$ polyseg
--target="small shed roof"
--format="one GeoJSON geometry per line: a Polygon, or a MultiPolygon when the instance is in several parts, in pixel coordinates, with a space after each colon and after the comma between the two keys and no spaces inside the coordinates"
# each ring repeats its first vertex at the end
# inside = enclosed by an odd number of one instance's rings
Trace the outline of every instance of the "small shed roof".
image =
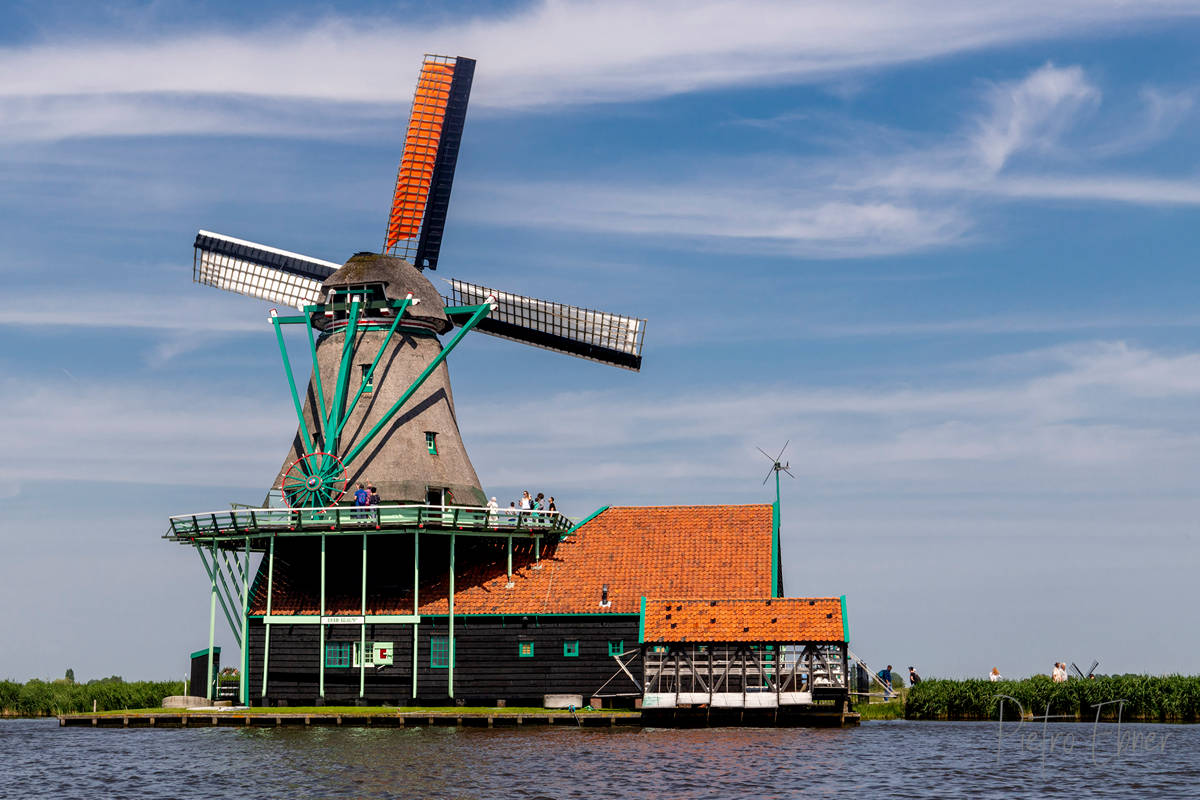
{"type": "Polygon", "coordinates": [[[845,640],[842,603],[840,597],[814,598],[678,599],[664,598],[647,598],[644,615],[644,642],[840,642],[845,640]]]}

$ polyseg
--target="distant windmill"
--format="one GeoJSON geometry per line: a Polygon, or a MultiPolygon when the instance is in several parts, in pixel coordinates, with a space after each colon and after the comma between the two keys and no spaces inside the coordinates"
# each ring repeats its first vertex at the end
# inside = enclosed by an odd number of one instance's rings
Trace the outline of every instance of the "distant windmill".
{"type": "Polygon", "coordinates": [[[1099,660],[1094,660],[1086,675],[1073,661],[1071,666],[1074,669],[1081,679],[1089,679],[1093,677],[1096,669],[1100,663],[1099,660]]]}
{"type": "MultiPolygon", "coordinates": [[[[301,316],[271,315],[299,423],[297,434],[274,484],[289,507],[330,507],[356,482],[375,483],[384,502],[442,505],[484,505],[484,493],[461,439],[444,359],[470,330],[636,371],[640,369],[645,320],[536,299],[451,279],[449,296],[443,297],[421,271],[436,269],[475,64],[474,59],[426,56],[419,75],[382,253],[358,252],[342,265],[202,230],[195,238],[194,280],[199,283],[299,308],[301,316]],[[314,372],[303,398],[297,391],[280,326],[298,324],[306,329],[314,372]],[[457,326],[461,328],[444,346],[438,338],[457,326]]],[[[545,375],[529,377],[528,390],[536,393],[553,384],[545,375]]]]}

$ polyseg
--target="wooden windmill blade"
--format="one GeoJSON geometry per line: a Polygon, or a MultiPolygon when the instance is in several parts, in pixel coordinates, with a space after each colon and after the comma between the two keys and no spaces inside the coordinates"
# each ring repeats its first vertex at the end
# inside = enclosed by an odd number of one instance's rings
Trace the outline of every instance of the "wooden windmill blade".
{"type": "Polygon", "coordinates": [[[321,301],[321,283],[342,265],[200,229],[194,243],[194,282],[269,301],[299,308],[321,301]]]}
{"type": "Polygon", "coordinates": [[[475,306],[494,296],[494,307],[489,315],[477,323],[476,330],[495,336],[578,357],[635,371],[640,370],[646,320],[529,297],[477,285],[450,278],[451,294],[446,300],[451,319],[462,322],[462,315],[454,314],[454,308],[475,306]]]}
{"type": "Polygon", "coordinates": [[[436,269],[475,66],[474,59],[426,55],[415,90],[403,154],[398,172],[383,251],[408,261],[419,269],[436,269]]]}

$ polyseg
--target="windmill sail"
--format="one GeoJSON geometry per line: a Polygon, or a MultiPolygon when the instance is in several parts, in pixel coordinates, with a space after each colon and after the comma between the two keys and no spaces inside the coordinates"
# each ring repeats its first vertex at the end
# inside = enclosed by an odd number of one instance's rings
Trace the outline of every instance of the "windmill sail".
{"type": "Polygon", "coordinates": [[[484,303],[490,294],[495,296],[495,309],[477,324],[476,329],[488,334],[579,357],[636,371],[640,370],[642,346],[646,320],[583,308],[527,297],[472,284],[450,278],[451,296],[446,299],[448,306],[469,306],[484,303]]]}
{"type": "Polygon", "coordinates": [[[401,164],[399,168],[384,246],[385,253],[401,257],[421,269],[436,269],[475,65],[473,59],[426,55],[414,96],[401,164]]]}
{"type": "Polygon", "coordinates": [[[340,265],[267,246],[202,230],[197,235],[194,244],[194,282],[302,309],[304,305],[320,302],[322,281],[338,269],[340,265]]]}

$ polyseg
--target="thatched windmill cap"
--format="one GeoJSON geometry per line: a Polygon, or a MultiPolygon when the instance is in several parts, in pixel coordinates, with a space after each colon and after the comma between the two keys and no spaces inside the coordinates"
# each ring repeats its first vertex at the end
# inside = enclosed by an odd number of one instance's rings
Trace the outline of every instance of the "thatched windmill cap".
{"type": "Polygon", "coordinates": [[[386,297],[390,300],[400,300],[410,293],[421,302],[405,311],[405,318],[428,324],[439,333],[445,333],[453,327],[444,310],[442,297],[430,281],[418,270],[408,262],[400,258],[372,252],[360,252],[351,257],[344,265],[324,281],[322,288],[324,294],[323,302],[327,302],[330,290],[382,283],[386,297]]]}

